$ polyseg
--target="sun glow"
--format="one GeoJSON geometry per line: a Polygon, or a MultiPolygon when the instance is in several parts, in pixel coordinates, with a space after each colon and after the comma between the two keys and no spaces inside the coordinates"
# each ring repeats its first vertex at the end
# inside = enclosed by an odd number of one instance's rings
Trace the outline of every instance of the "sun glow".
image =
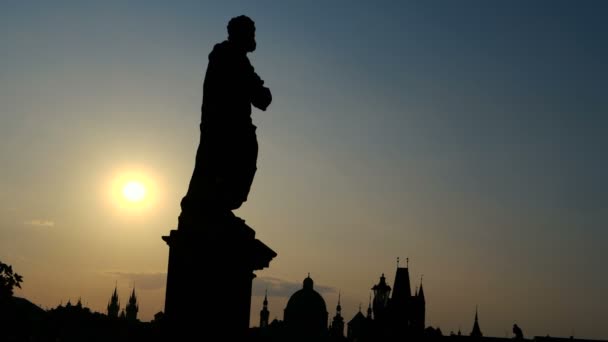
{"type": "Polygon", "coordinates": [[[110,193],[109,199],[111,204],[125,212],[137,213],[146,211],[155,205],[158,200],[158,190],[153,178],[149,172],[138,170],[130,171],[119,171],[115,173],[113,178],[109,187],[110,193]]]}
{"type": "Polygon", "coordinates": [[[139,202],[145,199],[146,193],[146,188],[141,182],[134,180],[135,181],[130,181],[126,183],[122,190],[123,195],[128,201],[135,202],[139,202]]]}

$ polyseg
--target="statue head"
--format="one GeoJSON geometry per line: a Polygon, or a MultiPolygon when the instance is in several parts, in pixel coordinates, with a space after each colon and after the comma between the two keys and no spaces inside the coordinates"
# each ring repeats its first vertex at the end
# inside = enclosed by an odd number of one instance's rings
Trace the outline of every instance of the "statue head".
{"type": "Polygon", "coordinates": [[[251,52],[255,51],[256,47],[255,34],[255,24],[252,19],[244,15],[243,15],[232,18],[229,22],[227,27],[228,33],[228,40],[234,44],[241,48],[246,52],[251,52]]]}

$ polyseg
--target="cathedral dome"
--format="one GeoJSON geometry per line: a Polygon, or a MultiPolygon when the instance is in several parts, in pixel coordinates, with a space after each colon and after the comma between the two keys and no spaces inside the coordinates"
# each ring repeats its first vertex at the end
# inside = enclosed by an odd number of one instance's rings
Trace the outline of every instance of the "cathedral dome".
{"type": "Polygon", "coordinates": [[[328,314],[325,301],[319,293],[314,290],[314,283],[309,275],[303,282],[303,288],[295,292],[290,298],[285,309],[284,316],[284,320],[286,325],[290,330],[308,335],[314,335],[319,336],[323,334],[327,331],[328,318],[328,314]]]}

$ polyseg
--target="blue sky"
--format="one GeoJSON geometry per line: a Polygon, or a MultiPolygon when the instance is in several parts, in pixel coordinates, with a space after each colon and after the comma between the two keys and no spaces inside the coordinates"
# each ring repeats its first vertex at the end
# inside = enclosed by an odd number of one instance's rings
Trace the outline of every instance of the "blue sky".
{"type": "MultiPolygon", "coordinates": [[[[0,205],[0,257],[26,276],[22,295],[49,307],[71,296],[88,298],[92,307],[101,311],[117,279],[125,294],[137,279],[146,279],[141,313],[148,319],[163,306],[164,287],[149,284],[166,270],[167,251],[159,237],[175,227],[181,199],[188,185],[198,141],[202,79],[211,47],[226,38],[225,25],[231,17],[245,13],[256,21],[258,48],[249,58],[273,93],[274,102],[267,112],[253,111],[260,144],[259,167],[249,200],[238,212],[280,256],[259,277],[294,285],[311,273],[332,309],[341,288],[345,316],[354,313],[382,272],[392,282],[395,257],[410,257],[413,280],[424,273],[428,323],[445,331],[470,329],[476,303],[485,335],[503,336],[516,320],[527,335],[556,335],[604,338],[608,281],[605,271],[608,212],[606,87],[608,48],[607,5],[600,1],[488,1],[302,2],[206,2],[190,1],[28,2],[4,1],[0,6],[0,205]],[[116,206],[106,193],[114,176],[138,171],[153,184],[147,210],[129,211],[116,206]],[[63,264],[62,283],[48,269],[63,264]]],[[[284,293],[271,298],[271,315],[280,317],[286,298],[284,293]]],[[[255,296],[252,309],[255,314],[262,300],[255,296]]]]}

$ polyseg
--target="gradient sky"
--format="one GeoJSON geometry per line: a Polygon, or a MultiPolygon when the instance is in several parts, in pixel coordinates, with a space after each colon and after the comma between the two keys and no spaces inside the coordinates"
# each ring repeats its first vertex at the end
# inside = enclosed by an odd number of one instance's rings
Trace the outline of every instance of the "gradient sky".
{"type": "Polygon", "coordinates": [[[257,325],[263,290],[269,288],[271,318],[281,318],[286,300],[310,271],[333,317],[339,289],[346,318],[351,319],[360,303],[366,308],[370,290],[383,272],[392,286],[397,257],[408,258],[414,287],[424,273],[428,325],[440,326],[443,332],[471,330],[477,304],[483,334],[503,337],[517,321],[526,336],[541,335],[608,338],[608,247],[608,84],[608,3],[601,1],[489,1],[301,2],[105,1],[2,1],[0,9],[0,258],[24,276],[23,288],[16,293],[46,308],[80,298],[94,310],[103,311],[116,283],[124,304],[133,285],[140,296],[140,318],[147,320],[163,308],[168,249],[160,237],[176,227],[180,201],[188,186],[198,142],[202,83],[211,46],[225,39],[227,20],[244,13],[256,21],[258,48],[249,58],[273,93],[274,101],[267,112],[253,111],[260,147],[258,170],[249,199],[236,213],[255,229],[259,238],[279,253],[270,268],[256,273],[251,321],[257,325]],[[150,194],[143,207],[127,207],[112,191],[115,180],[134,175],[148,184],[150,194]]]}

